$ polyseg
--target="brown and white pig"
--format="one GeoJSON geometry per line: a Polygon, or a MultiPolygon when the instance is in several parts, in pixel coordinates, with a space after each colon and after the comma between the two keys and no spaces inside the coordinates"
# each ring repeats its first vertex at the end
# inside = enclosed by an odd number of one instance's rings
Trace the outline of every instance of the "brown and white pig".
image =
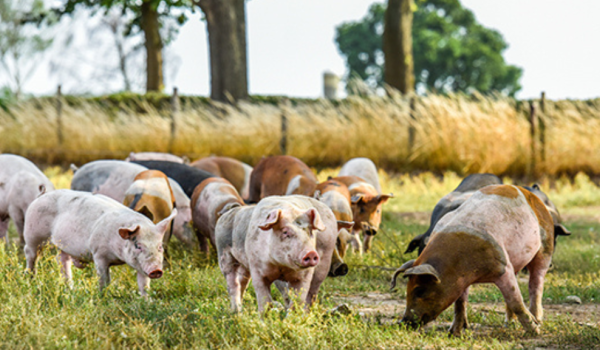
{"type": "Polygon", "coordinates": [[[396,271],[392,280],[392,289],[400,272],[409,278],[407,288],[407,306],[402,322],[412,326],[426,324],[455,302],[455,319],[449,331],[457,336],[467,326],[466,309],[469,286],[476,283],[495,283],[502,293],[507,307],[507,322],[516,317],[528,332],[538,333],[543,314],[542,301],[544,278],[549,267],[554,249],[555,229],[551,215],[542,201],[525,188],[511,185],[490,185],[476,192],[458,208],[442,217],[437,223],[424,250],[416,260],[409,261],[396,271]],[[530,310],[525,307],[515,274],[525,267],[529,270],[529,288],[530,310]]]}
{"type": "Polygon", "coordinates": [[[255,206],[247,206],[234,208],[224,214],[217,223],[215,234],[220,268],[226,278],[233,311],[240,311],[243,294],[251,277],[257,297],[258,309],[261,313],[272,300],[270,289],[272,283],[278,280],[287,282],[291,290],[296,293],[307,308],[312,304],[323,281],[327,276],[337,237],[337,224],[332,211],[324,204],[312,198],[301,196],[272,196],[262,200],[255,206]]]}
{"type": "Polygon", "coordinates": [[[249,199],[249,203],[256,203],[263,198],[270,196],[279,195],[279,196],[296,194],[308,196],[312,196],[318,183],[316,176],[308,166],[300,160],[291,156],[274,156],[261,159],[254,169],[251,175],[249,199]]]}
{"type": "Polygon", "coordinates": [[[251,166],[236,159],[228,157],[219,157],[213,156],[197,160],[189,165],[215,175],[226,179],[231,183],[242,198],[247,200],[249,196],[250,177],[253,170],[251,166]]]}
{"type": "Polygon", "coordinates": [[[93,261],[98,275],[100,291],[104,289],[110,282],[109,266],[127,264],[137,271],[137,280],[140,293],[146,297],[150,279],[161,278],[163,263],[163,237],[176,213],[176,209],[166,218],[156,225],[147,217],[128,208],[122,204],[106,196],[70,190],[58,190],[46,194],[36,199],[30,206],[26,214],[24,237],[25,237],[25,246],[24,250],[27,261],[27,268],[34,273],[38,251],[47,240],[56,245],[61,252],[60,256],[63,274],[69,283],[72,277],[71,268],[74,259],[77,267],[93,261]]]}
{"type": "Polygon", "coordinates": [[[192,222],[200,243],[201,250],[208,254],[209,250],[207,239],[216,248],[215,233],[216,224],[220,217],[227,211],[235,207],[244,205],[244,202],[232,184],[224,178],[209,178],[200,183],[195,189],[191,199],[192,213],[192,222]]]}
{"type": "MultiPolygon", "coordinates": [[[[155,225],[161,221],[170,216],[175,206],[175,198],[168,179],[164,173],[156,170],[147,170],[138,174],[130,186],[125,193],[125,197],[123,204],[131,209],[144,215],[150,219],[155,225]]],[[[163,237],[163,244],[165,251],[169,242],[172,230],[170,228],[163,237]]]]}
{"type": "MultiPolygon", "coordinates": [[[[315,193],[315,198],[326,204],[333,212],[338,222],[353,222],[353,215],[351,205],[351,200],[350,193],[346,185],[333,179],[331,179],[317,185],[315,193]]],[[[340,257],[343,259],[347,251],[349,242],[358,252],[362,252],[362,244],[357,232],[350,228],[340,228],[336,247],[340,257]]]]}
{"type": "Polygon", "coordinates": [[[148,161],[152,160],[167,161],[184,164],[188,164],[190,160],[186,157],[179,157],[175,155],[167,153],[155,152],[139,152],[137,153],[131,152],[129,156],[124,160],[128,162],[139,161],[148,161]]]}
{"type": "Polygon", "coordinates": [[[0,239],[5,238],[6,242],[9,242],[8,232],[9,220],[12,219],[18,232],[20,245],[24,246],[23,233],[25,214],[31,202],[43,193],[54,190],[54,186],[44,174],[30,161],[20,156],[9,154],[0,154],[0,239]]]}
{"type": "Polygon", "coordinates": [[[363,242],[363,251],[365,252],[371,249],[373,237],[377,234],[381,222],[382,210],[382,206],[391,198],[393,198],[393,194],[379,194],[376,188],[362,179],[356,176],[341,176],[332,179],[341,183],[345,184],[350,192],[354,223],[353,234],[357,236],[360,231],[364,233],[363,242]]]}
{"type": "Polygon", "coordinates": [[[367,158],[353,158],[345,163],[340,170],[338,176],[356,176],[362,178],[366,182],[370,184],[376,189],[379,194],[381,193],[381,187],[376,165],[373,162],[373,161],[367,158]]]}
{"type": "MultiPolygon", "coordinates": [[[[102,194],[122,203],[125,198],[125,193],[135,180],[136,176],[140,173],[149,169],[144,166],[134,163],[116,160],[100,160],[88,163],[75,170],[71,185],[71,190],[90,192],[96,194],[102,194]]],[[[190,227],[191,215],[190,200],[181,187],[177,182],[169,178],[169,183],[175,197],[178,214],[174,221],[173,235],[190,247],[193,242],[193,234],[190,227]]]]}

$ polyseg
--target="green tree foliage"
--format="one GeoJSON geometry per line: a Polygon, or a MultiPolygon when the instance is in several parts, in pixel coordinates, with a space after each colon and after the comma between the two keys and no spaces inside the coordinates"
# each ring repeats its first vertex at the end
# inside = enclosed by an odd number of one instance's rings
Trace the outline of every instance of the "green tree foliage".
{"type": "Polygon", "coordinates": [[[0,0],[0,70],[7,78],[16,99],[20,98],[24,83],[32,76],[39,64],[40,56],[52,45],[52,40],[47,34],[48,25],[52,24],[51,16],[46,16],[47,20],[42,27],[38,27],[31,23],[32,18],[41,16],[46,14],[43,0],[0,0]]]}
{"type": "MultiPolygon", "coordinates": [[[[508,46],[501,34],[478,23],[471,11],[463,7],[458,0],[418,0],[413,22],[413,49],[416,84],[418,88],[443,92],[467,92],[473,90],[484,92],[499,91],[511,96],[521,89],[519,82],[522,72],[521,68],[505,63],[502,53],[508,46]]],[[[350,77],[356,76],[364,80],[373,87],[383,85],[383,67],[382,38],[385,9],[385,5],[377,3],[371,6],[367,15],[360,21],[344,23],[336,28],[336,40],[340,53],[346,57],[350,77]]]]}

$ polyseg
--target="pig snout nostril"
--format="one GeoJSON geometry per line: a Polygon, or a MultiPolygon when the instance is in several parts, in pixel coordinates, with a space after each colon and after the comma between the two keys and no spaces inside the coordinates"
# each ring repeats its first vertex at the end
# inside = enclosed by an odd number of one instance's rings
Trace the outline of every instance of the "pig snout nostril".
{"type": "Polygon", "coordinates": [[[156,279],[162,277],[163,272],[162,271],[157,269],[149,273],[148,276],[153,279],[156,279]]]}
{"type": "Polygon", "coordinates": [[[367,230],[366,230],[365,234],[369,236],[375,236],[377,234],[377,230],[376,230],[372,228],[371,228],[367,230]]]}
{"type": "Polygon", "coordinates": [[[347,264],[343,263],[337,269],[336,267],[335,274],[337,276],[343,276],[347,275],[349,269],[348,268],[347,264]]]}
{"type": "Polygon", "coordinates": [[[309,251],[302,259],[302,266],[305,267],[311,267],[316,266],[319,262],[319,256],[317,252],[315,251],[309,251]]]}

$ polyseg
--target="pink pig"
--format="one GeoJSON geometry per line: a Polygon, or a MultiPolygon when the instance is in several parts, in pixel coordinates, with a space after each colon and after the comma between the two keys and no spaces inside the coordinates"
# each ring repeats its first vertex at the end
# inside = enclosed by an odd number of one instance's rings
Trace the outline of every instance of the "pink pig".
{"type": "Polygon", "coordinates": [[[306,303],[306,307],[310,306],[314,300],[323,281],[329,272],[331,260],[338,234],[337,223],[332,211],[324,204],[312,198],[301,196],[273,196],[262,199],[256,206],[236,207],[223,214],[217,223],[215,234],[217,246],[219,265],[227,281],[227,285],[233,311],[240,311],[243,294],[251,278],[257,297],[258,309],[261,313],[272,300],[270,290],[271,284],[278,280],[288,283],[289,288],[299,296],[299,300],[306,303]]]}
{"type": "Polygon", "coordinates": [[[152,221],[145,216],[130,209],[118,202],[103,195],[94,195],[89,193],[69,190],[56,190],[36,199],[30,206],[26,214],[24,235],[25,239],[25,253],[28,269],[34,271],[38,252],[42,244],[49,240],[61,250],[60,258],[64,277],[70,282],[72,277],[71,272],[72,259],[79,268],[87,262],[94,262],[99,279],[100,290],[104,289],[110,282],[109,266],[127,264],[136,270],[139,292],[146,297],[150,280],[162,277],[163,257],[163,237],[177,213],[176,209],[166,218],[155,225],[152,221]]]}
{"type": "Polygon", "coordinates": [[[54,186],[42,172],[30,161],[20,156],[9,154],[0,154],[0,239],[5,238],[8,244],[8,237],[7,232],[10,218],[12,219],[18,231],[21,246],[24,246],[23,235],[24,220],[27,209],[32,201],[43,193],[54,190],[54,186]]]}
{"type": "Polygon", "coordinates": [[[525,188],[509,185],[490,185],[476,192],[457,209],[443,216],[437,223],[425,248],[416,260],[409,261],[397,270],[392,280],[392,288],[400,272],[409,278],[407,288],[407,306],[402,322],[412,326],[423,325],[433,320],[444,310],[455,302],[455,317],[449,332],[458,336],[467,325],[466,310],[469,286],[476,283],[494,283],[502,293],[506,304],[508,322],[516,317],[528,332],[538,333],[543,314],[542,301],[544,278],[549,267],[554,249],[555,228],[552,217],[542,201],[525,188]],[[529,288],[530,310],[525,307],[515,274],[526,266],[529,272],[529,288]]]}

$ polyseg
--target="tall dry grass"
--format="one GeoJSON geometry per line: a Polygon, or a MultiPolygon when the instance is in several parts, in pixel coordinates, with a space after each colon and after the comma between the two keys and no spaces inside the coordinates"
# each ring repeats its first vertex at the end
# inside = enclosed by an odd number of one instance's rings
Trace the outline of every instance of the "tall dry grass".
{"type": "MultiPolygon", "coordinates": [[[[353,157],[363,156],[371,158],[379,165],[393,171],[453,171],[459,173],[486,172],[516,176],[525,174],[530,158],[530,141],[527,113],[520,111],[515,100],[499,97],[477,97],[429,95],[418,99],[412,119],[408,100],[400,96],[363,98],[351,97],[339,103],[319,101],[280,108],[269,104],[240,103],[236,106],[217,104],[205,107],[185,108],[176,117],[176,135],[172,153],[198,158],[212,154],[231,156],[253,164],[264,155],[278,154],[281,134],[281,114],[286,113],[288,120],[288,152],[315,167],[336,166],[353,157]],[[409,125],[415,130],[414,146],[409,148],[409,125]]],[[[20,154],[44,163],[81,163],[102,158],[124,158],[129,152],[150,151],[168,152],[170,139],[170,118],[149,105],[144,106],[144,113],[125,108],[111,109],[83,101],[75,106],[64,105],[62,117],[64,144],[58,147],[56,108],[50,101],[30,100],[14,107],[8,112],[0,110],[0,151],[20,154]]],[[[546,161],[537,163],[538,173],[552,175],[577,172],[600,173],[600,140],[596,135],[600,133],[600,100],[590,101],[563,101],[547,103],[546,112],[546,161]]]]}

